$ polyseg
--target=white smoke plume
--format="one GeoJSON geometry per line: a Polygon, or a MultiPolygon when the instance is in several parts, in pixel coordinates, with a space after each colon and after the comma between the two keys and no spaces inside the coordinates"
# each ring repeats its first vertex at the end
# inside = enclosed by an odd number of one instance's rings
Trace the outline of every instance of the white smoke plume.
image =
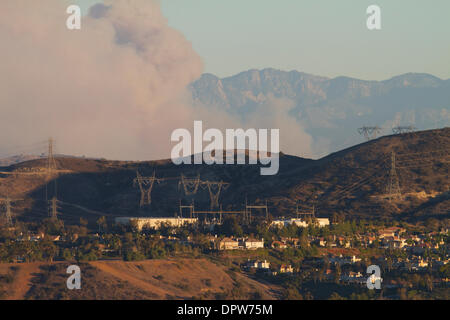
{"type": "Polygon", "coordinates": [[[53,136],[57,140],[58,152],[121,159],[146,159],[168,154],[170,133],[174,127],[185,125],[185,121],[190,118],[189,111],[184,102],[186,86],[202,74],[202,61],[182,34],[168,26],[157,1],[147,0],[111,0],[91,8],[90,14],[83,18],[81,30],[68,30],[66,26],[68,2],[58,0],[34,1],[26,0],[1,0],[0,5],[0,38],[2,42],[0,53],[0,132],[0,146],[20,145],[53,136]]]}
{"type": "Polygon", "coordinates": [[[169,26],[157,0],[108,0],[91,8],[89,14],[82,19],[81,30],[68,30],[66,26],[68,1],[59,0],[34,1],[30,0],[0,0],[0,156],[5,156],[6,146],[24,145],[43,140],[50,136],[56,139],[58,153],[128,160],[143,160],[169,158],[171,146],[170,135],[175,128],[191,128],[194,120],[212,119],[210,126],[236,128],[246,125],[253,127],[280,128],[282,152],[284,145],[294,146],[301,141],[302,147],[299,152],[291,153],[304,155],[310,142],[309,138],[285,112],[278,111],[259,115],[251,124],[243,124],[230,117],[206,110],[191,107],[191,98],[186,86],[201,75],[203,68],[202,60],[182,34],[169,26]]]}

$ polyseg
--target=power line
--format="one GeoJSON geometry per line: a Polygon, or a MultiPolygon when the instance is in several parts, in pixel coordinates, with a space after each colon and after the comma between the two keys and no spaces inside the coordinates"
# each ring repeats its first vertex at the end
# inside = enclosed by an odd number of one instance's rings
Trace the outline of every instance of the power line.
{"type": "Polygon", "coordinates": [[[343,199],[344,197],[348,196],[348,193],[353,191],[357,188],[365,184],[378,174],[379,174],[379,172],[375,172],[375,173],[363,178],[348,186],[343,189],[339,190],[337,194],[334,195],[335,199],[333,200],[338,201],[339,201],[343,199]],[[336,197],[338,198],[335,197],[340,195],[343,195],[340,197],[336,197]]]}
{"type": "Polygon", "coordinates": [[[425,154],[440,153],[449,154],[450,152],[450,150],[448,149],[436,149],[436,150],[421,152],[399,153],[397,153],[398,158],[399,157],[413,155],[421,155],[425,154]]]}

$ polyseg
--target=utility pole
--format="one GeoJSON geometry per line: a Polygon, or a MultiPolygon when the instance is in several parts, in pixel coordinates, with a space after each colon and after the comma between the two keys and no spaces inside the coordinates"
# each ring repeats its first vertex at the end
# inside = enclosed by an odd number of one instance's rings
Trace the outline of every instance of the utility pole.
{"type": "Polygon", "coordinates": [[[245,210],[248,221],[248,223],[251,223],[252,218],[251,213],[252,209],[262,209],[265,211],[266,221],[268,221],[269,212],[268,207],[267,200],[265,201],[265,205],[248,205],[246,199],[246,206],[245,210]]]}
{"type": "Polygon", "coordinates": [[[310,210],[308,209],[308,211],[303,211],[305,210],[299,211],[298,201],[297,203],[296,206],[296,215],[297,219],[301,216],[303,216],[303,219],[306,219],[306,216],[311,216],[313,219],[315,216],[315,204],[313,204],[310,210]]]}
{"type": "Polygon", "coordinates": [[[195,218],[195,208],[193,199],[191,205],[182,205],[181,200],[180,201],[179,207],[180,215],[181,219],[183,216],[183,209],[189,209],[189,214],[190,218],[195,218]]]}

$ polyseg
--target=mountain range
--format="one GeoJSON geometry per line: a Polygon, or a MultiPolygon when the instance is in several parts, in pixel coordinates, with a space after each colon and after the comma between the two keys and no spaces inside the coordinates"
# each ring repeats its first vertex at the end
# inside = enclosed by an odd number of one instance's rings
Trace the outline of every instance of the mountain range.
{"type": "MultiPolygon", "coordinates": [[[[230,77],[219,78],[211,74],[205,74],[189,86],[195,104],[209,108],[223,110],[245,122],[270,105],[273,99],[279,99],[289,105],[288,116],[293,118],[313,139],[312,148],[313,156],[317,158],[360,142],[365,138],[358,134],[357,128],[364,126],[380,126],[383,130],[381,134],[392,134],[392,127],[412,125],[420,130],[444,127],[450,125],[450,79],[443,80],[431,75],[422,73],[408,73],[382,81],[368,81],[346,77],[326,78],[296,71],[282,71],[268,68],[261,70],[249,70],[230,77]]],[[[273,108],[280,108],[277,103],[273,108]]]]}

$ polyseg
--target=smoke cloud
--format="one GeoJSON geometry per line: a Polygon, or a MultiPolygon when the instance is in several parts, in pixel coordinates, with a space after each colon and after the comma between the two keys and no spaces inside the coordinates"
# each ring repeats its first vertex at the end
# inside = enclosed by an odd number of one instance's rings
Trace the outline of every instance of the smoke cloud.
{"type": "Polygon", "coordinates": [[[52,136],[57,139],[58,152],[121,159],[144,159],[167,155],[168,141],[172,128],[182,125],[190,116],[185,104],[187,85],[202,74],[202,61],[182,34],[168,26],[156,1],[126,0],[105,1],[105,5],[97,5],[91,8],[90,14],[83,18],[81,30],[68,30],[65,23],[68,17],[65,10],[69,4],[59,0],[44,1],[4,0],[0,2],[0,37],[3,43],[0,52],[0,107],[3,115],[0,119],[0,145],[22,144],[52,136]]]}
{"type": "Polygon", "coordinates": [[[68,2],[61,0],[33,1],[26,0],[1,0],[0,5],[0,112],[0,156],[5,156],[2,152],[3,147],[28,144],[51,136],[56,139],[58,153],[126,160],[143,160],[169,158],[172,145],[169,138],[175,128],[191,128],[194,120],[204,120],[210,126],[234,128],[246,125],[257,128],[281,128],[281,150],[287,152],[282,146],[292,146],[301,140],[304,145],[298,154],[308,150],[310,141],[295,121],[279,108],[273,108],[268,112],[262,113],[249,123],[244,123],[219,112],[193,107],[187,86],[201,75],[203,68],[202,60],[182,34],[169,26],[157,0],[108,0],[91,8],[89,14],[82,19],[81,30],[68,30],[66,26],[68,2]]]}

